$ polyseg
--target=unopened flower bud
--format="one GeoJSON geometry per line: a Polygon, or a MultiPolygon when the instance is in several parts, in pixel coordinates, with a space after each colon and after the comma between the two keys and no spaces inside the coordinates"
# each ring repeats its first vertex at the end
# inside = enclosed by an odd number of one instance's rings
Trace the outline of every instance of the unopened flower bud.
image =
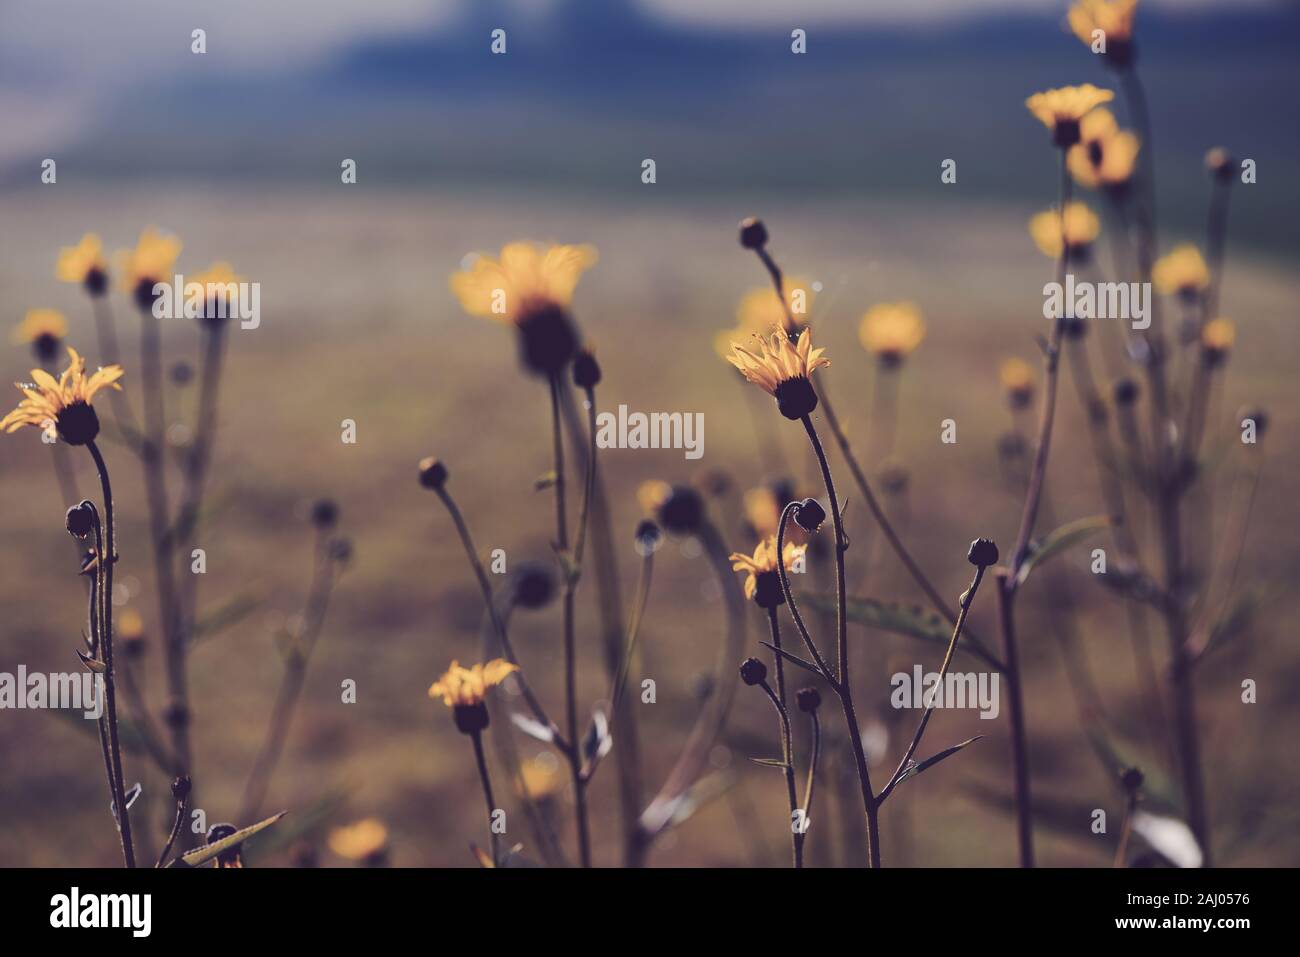
{"type": "Polygon", "coordinates": [[[745,685],[752,686],[757,685],[765,681],[767,677],[767,669],[762,661],[751,656],[742,662],[739,669],[740,676],[745,685]]]}
{"type": "Polygon", "coordinates": [[[981,567],[987,567],[997,564],[999,557],[999,552],[995,543],[989,539],[979,538],[971,543],[968,553],[968,560],[971,564],[981,567]]]}
{"type": "Polygon", "coordinates": [[[419,481],[422,486],[431,490],[439,490],[443,488],[448,478],[448,471],[445,465],[438,459],[434,457],[426,457],[419,462],[419,481]]]}
{"type": "Polygon", "coordinates": [[[813,498],[806,498],[798,505],[793,514],[794,520],[799,527],[810,533],[817,532],[826,518],[826,512],[819,502],[813,498]]]}
{"type": "Polygon", "coordinates": [[[95,526],[95,513],[92,505],[84,501],[68,509],[65,521],[66,527],[69,533],[78,539],[85,539],[93,530],[95,526]]]}
{"type": "Polygon", "coordinates": [[[590,349],[584,348],[579,352],[574,361],[573,370],[574,381],[577,386],[584,389],[593,389],[601,380],[601,369],[590,349]]]}
{"type": "Polygon", "coordinates": [[[797,691],[796,698],[797,706],[801,712],[808,713],[814,713],[820,706],[822,701],[820,693],[815,687],[806,687],[797,691]]]}
{"type": "Polygon", "coordinates": [[[740,242],[743,248],[754,250],[765,246],[769,238],[766,228],[762,221],[752,216],[743,220],[740,224],[740,242]]]}

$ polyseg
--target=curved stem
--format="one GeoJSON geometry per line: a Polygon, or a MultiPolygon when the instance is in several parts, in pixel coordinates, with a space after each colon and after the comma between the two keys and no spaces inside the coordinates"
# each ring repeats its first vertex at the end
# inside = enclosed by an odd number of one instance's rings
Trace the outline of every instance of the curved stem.
{"type": "Polygon", "coordinates": [[[493,818],[496,808],[489,774],[481,738],[481,732],[476,731],[469,734],[472,740],[476,762],[486,802],[488,825],[494,866],[501,866],[501,861],[499,850],[499,838],[493,826],[493,818]]]}
{"type": "Polygon", "coordinates": [[[610,730],[611,736],[619,711],[619,706],[622,702],[627,679],[634,657],[636,644],[648,599],[653,571],[653,552],[647,551],[643,559],[627,637],[618,673],[607,696],[610,702],[610,730]]]}
{"type": "MultiPolygon", "coordinates": [[[[783,561],[777,561],[777,569],[785,601],[803,641],[825,679],[833,686],[837,685],[837,678],[822,657],[811,637],[805,624],[790,587],[789,579],[783,561]]],[[[778,524],[777,539],[777,554],[782,556],[787,522],[800,503],[792,502],[787,504],[783,510],[778,524]]],[[[777,655],[778,661],[781,656],[777,655]]]]}
{"type": "Polygon", "coordinates": [[[861,739],[861,732],[853,702],[849,673],[849,657],[846,635],[847,624],[844,555],[848,545],[843,526],[838,500],[826,455],[811,419],[806,415],[801,419],[818,460],[829,501],[835,536],[838,675],[833,687],[842,705],[860,784],[868,828],[868,854],[871,867],[880,868],[878,803],[872,788],[867,760],[861,739]]]}
{"type": "Polygon", "coordinates": [[[113,798],[118,818],[120,835],[126,868],[135,868],[135,862],[129,811],[125,799],[117,717],[112,634],[112,612],[113,570],[116,559],[114,506],[109,473],[98,447],[93,440],[86,444],[98,471],[104,503],[105,519],[104,546],[98,557],[98,574],[102,583],[99,589],[99,623],[100,631],[99,650],[104,666],[105,705],[108,730],[108,738],[113,775],[113,798]]]}
{"type": "Polygon", "coordinates": [[[908,748],[891,778],[878,797],[878,803],[883,803],[902,779],[919,745],[935,707],[933,699],[943,684],[966,620],[968,612],[986,570],[986,566],[977,566],[975,574],[970,586],[961,599],[959,616],[938,675],[938,679],[931,694],[931,700],[921,718],[908,748]]]}
{"type": "Polygon", "coordinates": [[[480,588],[486,609],[507,661],[521,668],[514,675],[526,703],[536,719],[550,730],[554,742],[561,751],[567,753],[570,745],[561,734],[559,728],[549,717],[528,683],[523,669],[511,643],[506,626],[494,602],[491,583],[476,550],[470,531],[456,502],[445,488],[440,488],[435,491],[452,519],[480,588]]]}
{"type": "MultiPolygon", "coordinates": [[[[560,557],[565,582],[563,596],[563,632],[566,730],[568,739],[572,746],[567,753],[574,792],[575,825],[581,867],[591,867],[590,841],[586,801],[586,782],[582,773],[582,757],[580,753],[576,691],[576,646],[574,630],[575,596],[579,568],[568,555],[568,534],[566,514],[565,465],[560,410],[561,381],[558,374],[550,378],[556,511],[556,549],[560,557]]],[[[589,474],[594,466],[594,457],[588,468],[589,474]]]]}
{"type": "Polygon", "coordinates": [[[784,772],[787,787],[790,815],[788,823],[791,832],[793,861],[794,868],[801,869],[803,865],[803,842],[802,823],[799,819],[799,811],[794,772],[792,742],[788,710],[765,679],[759,683],[778,713],[782,737],[784,772]]]}

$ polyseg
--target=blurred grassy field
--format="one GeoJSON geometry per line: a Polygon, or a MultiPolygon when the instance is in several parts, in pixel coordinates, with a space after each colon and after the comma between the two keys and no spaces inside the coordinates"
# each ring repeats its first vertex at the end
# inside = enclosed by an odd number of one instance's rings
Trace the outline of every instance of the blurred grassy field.
{"type": "MultiPolygon", "coordinates": [[[[1023,222],[1053,197],[1027,197],[1026,206],[786,204],[771,198],[721,199],[680,206],[574,196],[563,202],[513,193],[201,191],[180,187],[15,193],[8,197],[0,257],[5,322],[17,323],[26,307],[56,306],[70,316],[72,343],[95,355],[88,307],[79,292],[52,279],[56,249],[95,229],[115,248],[154,223],[185,239],[179,270],[190,274],[221,257],[262,285],[262,328],[232,331],[211,489],[215,510],[201,536],[209,561],[201,592],[208,610],[237,595],[259,599],[253,615],[197,645],[191,659],[197,787],[210,824],[231,818],[258,746],[281,670],[272,634],[301,607],[311,567],[306,507],[320,495],[337,499],[357,556],[338,587],[268,808],[288,807],[316,844],[327,825],[373,814],[390,825],[395,865],[471,865],[467,842],[487,839],[470,747],[426,689],[451,658],[476,659],[482,604],[444,511],[414,480],[419,457],[440,455],[482,550],[506,548],[510,562],[547,558],[552,500],[531,485],[552,466],[544,387],[518,373],[509,333],[461,314],[445,283],[464,255],[519,237],[595,243],[602,260],[581,282],[574,309],[606,372],[599,407],[705,413],[705,457],[692,463],[675,450],[613,450],[603,454],[630,600],[637,483],[649,477],[685,481],[721,469],[743,490],[761,480],[746,395],[711,349],[715,331],[732,325],[736,300],[765,276],[735,242],[735,222],[752,212],[765,216],[782,266],[825,285],[813,309],[816,338],[833,360],[825,379],[856,441],[862,442],[874,367],[855,339],[858,318],[873,302],[914,299],[926,314],[930,332],[903,375],[898,453],[912,470],[910,539],[939,588],[954,598],[967,584],[966,543],[980,534],[1011,547],[1020,505],[1002,486],[994,442],[1009,425],[995,370],[1006,354],[1034,361],[1048,263],[1031,246],[1023,222]],[[942,419],[958,421],[958,443],[940,444],[942,419]],[[343,679],[357,680],[357,704],[339,703],[343,679]],[[340,442],[340,422],[357,421],[357,444],[340,442]]],[[[1285,623],[1299,610],[1289,579],[1300,572],[1300,545],[1293,534],[1297,467],[1293,313],[1300,285],[1292,271],[1230,248],[1222,311],[1239,323],[1221,413],[1255,402],[1271,411],[1268,460],[1240,581],[1274,590],[1251,626],[1198,673],[1207,783],[1222,863],[1292,865],[1298,862],[1294,684],[1300,659],[1285,623]],[[1259,704],[1240,704],[1242,679],[1258,681],[1259,704]]],[[[85,607],[46,450],[33,431],[0,440],[0,607],[0,670],[73,670],[85,607]]],[[[0,865],[114,864],[117,855],[94,730],[44,712],[0,713],[0,865]]],[[[1007,707],[995,722],[965,712],[937,714],[921,751],[928,753],[981,732],[987,738],[899,791],[885,813],[884,863],[1006,865],[1014,863],[1013,823],[998,798],[1010,795],[1007,707]]],[[[1035,797],[1069,823],[1039,828],[1040,860],[1049,865],[1107,865],[1122,803],[1081,736],[1041,595],[1031,586],[1021,605],[1035,797]],[[1092,836],[1087,812],[1099,806],[1112,813],[1112,834],[1092,836]]],[[[718,588],[698,551],[672,541],[660,554],[644,633],[644,675],[657,679],[658,704],[639,706],[648,782],[658,787],[695,714],[694,677],[711,667],[723,620],[718,588]]],[[[714,758],[737,774],[737,786],[657,844],[652,863],[667,865],[785,864],[784,793],[774,773],[747,760],[778,748],[769,703],[741,688],[727,744],[714,758]]],[[[1139,746],[1141,713],[1120,605],[1076,570],[1083,642],[1111,718],[1139,746]]],[[[119,579],[157,637],[138,465],[122,448],[108,448],[119,505],[119,579]]],[[[1048,485],[1060,519],[1102,512],[1078,401],[1066,387],[1048,485]]],[[[889,673],[940,662],[932,648],[853,626],[857,692],[865,721],[888,716],[889,673]]],[[[558,705],[561,685],[558,608],[517,615],[512,633],[533,685],[558,705]]],[[[814,863],[847,860],[830,772],[823,776],[810,839],[814,863]]],[[[595,858],[603,865],[619,860],[612,762],[592,785],[595,858]]],[[[127,757],[127,780],[145,783],[140,813],[155,849],[168,820],[167,782],[139,756],[127,757]]],[[[581,697],[604,695],[591,587],[580,589],[581,697]]],[[[762,403],[801,482],[815,476],[800,430],[762,403]]],[[[119,294],[113,301],[126,351],[126,390],[136,405],[135,319],[119,294]]],[[[916,592],[887,561],[864,593],[916,601],[916,592]]],[[[196,332],[181,320],[165,326],[168,357],[195,361],[196,332]]],[[[849,534],[867,539],[870,519],[833,454],[849,507],[849,534]]],[[[26,378],[28,355],[12,345],[0,357],[0,379],[26,378]]],[[[157,706],[163,683],[156,640],[146,656],[146,691],[157,706]]],[[[992,591],[978,598],[972,620],[982,635],[994,634],[992,591]]],[[[893,768],[913,724],[907,714],[879,762],[893,768]]],[[[193,387],[169,393],[169,415],[192,412],[193,387]]],[[[731,519],[725,531],[734,549],[752,550],[731,519]]],[[[78,461],[80,493],[91,494],[89,461],[78,461]]],[[[763,621],[755,609],[748,640],[757,653],[763,621]]],[[[571,845],[570,814],[558,823],[571,845]]]]}

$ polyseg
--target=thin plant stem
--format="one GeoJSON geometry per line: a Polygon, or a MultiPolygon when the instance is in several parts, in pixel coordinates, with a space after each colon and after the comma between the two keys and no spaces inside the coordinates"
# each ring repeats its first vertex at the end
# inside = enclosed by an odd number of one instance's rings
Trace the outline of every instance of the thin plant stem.
{"type": "MultiPolygon", "coordinates": [[[[106,296],[91,296],[91,304],[98,340],[102,366],[120,365],[120,354],[113,311],[106,296]]],[[[134,449],[138,451],[138,436],[132,411],[125,394],[113,389],[109,397],[119,435],[134,449]]]]}
{"type": "Polygon", "coordinates": [[[801,826],[793,763],[793,755],[789,716],[787,708],[765,679],[758,683],[773,705],[779,717],[782,740],[783,769],[787,788],[790,814],[789,821],[792,843],[793,867],[800,870],[803,865],[803,836],[801,826]]]}
{"type": "Polygon", "coordinates": [[[958,618],[938,675],[938,680],[931,692],[930,699],[914,733],[908,748],[890,779],[877,798],[877,804],[882,804],[904,777],[920,743],[935,707],[935,699],[943,683],[957,646],[970,608],[985,572],[985,566],[977,566],[970,586],[961,598],[958,618]]]}
{"type": "MultiPolygon", "coordinates": [[[[576,682],[576,642],[574,630],[575,596],[578,574],[576,563],[570,558],[566,510],[564,441],[561,423],[560,400],[561,380],[557,374],[550,381],[554,461],[554,480],[556,511],[556,549],[561,559],[564,588],[562,597],[566,732],[572,746],[567,753],[574,793],[575,824],[580,864],[584,869],[592,866],[586,796],[586,782],[582,773],[582,758],[578,744],[578,728],[576,682]]],[[[594,458],[587,471],[594,465],[594,458]]]]}
{"type": "MultiPolygon", "coordinates": [[[[787,704],[786,688],[785,684],[783,650],[777,612],[778,606],[774,605],[767,609],[769,621],[769,630],[775,650],[773,654],[778,699],[784,708],[787,704]]],[[[778,563],[782,560],[778,552],[778,563]]]]}
{"type": "Polygon", "coordinates": [[[334,585],[334,566],[323,531],[318,534],[314,572],[304,616],[304,629],[289,652],[268,727],[267,735],[248,779],[241,804],[240,820],[250,820],[256,817],[264,801],[274,774],[282,755],[306,678],[308,664],[324,623],[329,600],[334,585]]]}
{"type": "Polygon", "coordinates": [[[678,800],[697,779],[707,763],[709,754],[725,727],[739,680],[734,670],[734,662],[743,656],[746,627],[745,600],[730,564],[730,551],[717,529],[706,520],[695,533],[713,566],[721,587],[726,611],[726,637],[716,657],[714,691],[697,718],[682,751],[659,791],[641,815],[634,866],[641,866],[654,838],[669,825],[678,800]]]}
{"type": "Polygon", "coordinates": [[[1119,841],[1112,866],[1117,869],[1127,867],[1127,851],[1132,831],[1133,821],[1137,804],[1136,795],[1127,798],[1124,817],[1119,841]]]}
{"type": "Polygon", "coordinates": [[[805,829],[805,838],[807,828],[810,824],[813,804],[815,777],[821,750],[821,731],[819,718],[816,709],[808,712],[811,724],[811,750],[802,806],[803,816],[801,823],[805,829]]]}
{"type": "Polygon", "coordinates": [[[159,320],[149,309],[141,309],[141,377],[143,385],[145,427],[141,445],[141,453],[163,642],[169,696],[168,723],[172,736],[171,751],[176,762],[173,772],[178,776],[190,774],[191,761],[189,727],[191,722],[186,661],[187,649],[180,624],[174,575],[164,455],[165,410],[163,393],[159,320]]]}
{"type": "MultiPolygon", "coordinates": [[[[1055,416],[1059,377],[1059,363],[1065,315],[1056,318],[1047,348],[1044,399],[1033,464],[1031,468],[1029,484],[1011,564],[1013,575],[1018,573],[1027,555],[1036,520],[1045,480],[1055,416]]],[[[1065,210],[1071,195],[1071,182],[1065,160],[1065,150],[1060,151],[1060,190],[1059,205],[1061,220],[1061,234],[1065,235],[1065,210]]],[[[1069,246],[1063,240],[1056,273],[1058,286],[1064,285],[1069,246]]]]}
{"type": "MultiPolygon", "coordinates": [[[[194,445],[185,461],[183,490],[176,520],[171,533],[174,547],[178,549],[195,531],[202,502],[217,426],[217,410],[223,357],[225,349],[225,324],[204,324],[200,382],[200,393],[194,445]]],[[[192,637],[198,614],[197,599],[199,575],[182,575],[180,610],[186,642],[192,637]]]]}
{"type": "MultiPolygon", "coordinates": [[[[592,489],[589,522],[594,561],[594,580],[601,620],[601,633],[605,672],[612,681],[623,665],[622,655],[625,633],[620,572],[607,493],[601,471],[597,468],[592,471],[592,489]]],[[[642,807],[643,791],[637,712],[631,702],[624,698],[618,718],[620,733],[613,755],[617,772],[624,862],[630,866],[639,853],[640,830],[639,819],[642,807]]],[[[576,437],[580,435],[579,416],[570,390],[562,390],[562,405],[567,427],[579,456],[586,451],[576,437]]]]}
{"type": "MultiPolygon", "coordinates": [[[[100,591],[102,584],[102,573],[99,558],[103,553],[103,530],[98,511],[94,509],[93,503],[88,503],[94,514],[95,547],[96,563],[95,575],[91,577],[88,595],[88,613],[90,628],[90,652],[92,657],[98,658],[100,644],[99,637],[100,591]]],[[[117,790],[109,740],[108,724],[106,714],[102,714],[98,720],[97,725],[110,799],[114,801],[117,790]]],[[[114,814],[115,825],[117,820],[114,814]]]]}
{"type": "Polygon", "coordinates": [[[493,826],[493,819],[496,809],[490,778],[481,738],[481,732],[475,731],[470,733],[473,744],[476,762],[486,802],[488,826],[492,851],[493,864],[499,867],[502,862],[500,856],[499,837],[493,826]]]}
{"type": "Polygon", "coordinates": [[[189,779],[177,777],[173,785],[173,792],[183,784],[184,788],[181,797],[176,800],[175,813],[173,824],[166,841],[158,856],[155,868],[162,868],[166,859],[177,839],[185,822],[190,789],[189,779]]]}
{"type": "Polygon", "coordinates": [[[113,798],[118,818],[120,835],[126,868],[135,868],[135,861],[129,811],[125,799],[117,716],[113,650],[112,615],[113,571],[116,559],[114,503],[109,475],[105,462],[95,442],[91,440],[85,444],[94,461],[100,482],[104,504],[104,538],[103,549],[98,556],[98,573],[101,583],[99,590],[99,650],[104,666],[104,687],[108,737],[113,775],[113,798]]]}
{"type": "Polygon", "coordinates": [[[1027,742],[1017,643],[1015,639],[1014,611],[1013,604],[1015,592],[1008,569],[998,569],[997,579],[999,619],[1004,640],[1005,667],[1004,674],[1009,693],[1009,707],[1013,764],[1015,807],[1017,827],[1019,863],[1022,868],[1034,867],[1031,799],[1027,742]]]}
{"type": "MultiPolygon", "coordinates": [[[[834,687],[843,710],[863,798],[868,830],[868,854],[871,868],[881,867],[879,839],[878,806],[871,784],[868,764],[861,740],[861,733],[853,702],[849,671],[849,653],[846,637],[847,623],[844,555],[848,547],[836,492],[826,456],[815,428],[808,414],[801,419],[819,464],[829,501],[835,537],[838,675],[834,687]]],[[[783,565],[778,556],[778,567],[783,565]]]]}
{"type": "Polygon", "coordinates": [[[612,683],[608,697],[610,703],[610,730],[611,736],[620,712],[620,706],[623,702],[627,679],[635,655],[636,645],[648,600],[653,572],[653,552],[647,551],[643,558],[626,641],[618,674],[612,683]]]}

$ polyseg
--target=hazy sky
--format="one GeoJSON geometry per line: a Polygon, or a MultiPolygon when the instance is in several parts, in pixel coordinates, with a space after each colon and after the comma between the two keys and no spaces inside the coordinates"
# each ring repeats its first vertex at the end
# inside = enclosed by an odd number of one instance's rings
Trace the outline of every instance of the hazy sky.
{"type": "MultiPolygon", "coordinates": [[[[0,162],[60,143],[82,129],[104,103],[115,102],[132,88],[209,74],[268,73],[298,68],[361,40],[433,29],[475,0],[219,0],[198,5],[159,0],[0,0],[0,130],[0,162]],[[198,26],[207,31],[207,56],[194,56],[190,50],[190,32],[198,26]]],[[[1066,11],[1069,0],[625,0],[638,3],[646,12],[682,24],[750,30],[846,21],[908,23],[955,15],[968,18],[1004,11],[1066,11]]],[[[512,24],[527,16],[544,17],[556,0],[503,0],[515,8],[512,24]]],[[[1200,6],[1212,0],[1144,0],[1145,5],[1200,6]]]]}

